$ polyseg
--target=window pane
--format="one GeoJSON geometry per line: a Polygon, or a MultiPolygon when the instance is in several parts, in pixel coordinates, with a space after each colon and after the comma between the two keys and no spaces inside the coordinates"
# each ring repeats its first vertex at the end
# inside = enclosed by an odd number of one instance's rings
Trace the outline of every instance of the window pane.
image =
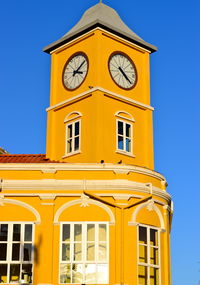
{"type": "Polygon", "coordinates": [[[99,241],[106,241],[107,237],[106,226],[106,224],[99,224],[99,241]]]}
{"type": "Polygon", "coordinates": [[[106,264],[98,264],[97,267],[97,284],[104,284],[108,283],[108,265],[106,264]]]}
{"type": "Polygon", "coordinates": [[[139,248],[139,262],[146,263],[147,263],[147,247],[145,246],[140,245],[139,248]]]}
{"type": "Polygon", "coordinates": [[[19,224],[14,224],[13,227],[13,241],[20,241],[20,237],[21,225],[19,224]]]}
{"type": "Polygon", "coordinates": [[[72,283],[76,283],[81,284],[83,283],[83,268],[82,270],[83,265],[81,264],[73,264],[72,267],[72,283]]]}
{"type": "Polygon", "coordinates": [[[87,260],[90,261],[94,261],[95,259],[95,244],[93,243],[88,243],[87,246],[87,260]]]}
{"type": "Polygon", "coordinates": [[[144,266],[139,266],[139,276],[138,274],[139,281],[139,285],[147,285],[147,268],[144,266]]]}
{"type": "Polygon", "coordinates": [[[67,224],[63,225],[62,240],[65,241],[70,241],[70,224],[67,224]]]}
{"type": "Polygon", "coordinates": [[[72,136],[72,125],[68,125],[67,130],[67,138],[71,138],[72,136]]]}
{"type": "Polygon", "coordinates": [[[118,122],[118,134],[124,135],[123,134],[123,122],[119,121],[118,122]]]}
{"type": "Polygon", "coordinates": [[[16,243],[12,245],[12,260],[14,261],[18,261],[20,258],[20,243],[16,243]]]}
{"type": "Polygon", "coordinates": [[[7,241],[8,229],[8,224],[1,224],[0,227],[0,241],[7,241]]]}
{"type": "Polygon", "coordinates": [[[150,229],[150,244],[154,246],[158,246],[158,231],[155,229],[150,229]]]}
{"type": "Polygon", "coordinates": [[[60,283],[71,283],[71,265],[69,264],[61,264],[60,267],[60,283]]]}
{"type": "Polygon", "coordinates": [[[91,284],[95,284],[96,282],[96,265],[94,264],[86,264],[85,267],[85,275],[86,273],[85,279],[85,283],[91,284]]]}
{"type": "Polygon", "coordinates": [[[130,137],[131,133],[131,125],[130,124],[126,124],[126,136],[129,137],[130,137]]]}
{"type": "Polygon", "coordinates": [[[73,152],[72,151],[72,139],[71,139],[67,141],[67,153],[73,152]]]}
{"type": "Polygon", "coordinates": [[[158,285],[159,283],[159,270],[155,268],[150,268],[150,285],[158,285]]]}
{"type": "Polygon", "coordinates": [[[82,239],[82,225],[80,224],[75,224],[74,227],[74,241],[81,241],[82,239]]]}
{"type": "Polygon", "coordinates": [[[105,243],[101,243],[99,244],[98,253],[98,260],[101,261],[106,261],[107,256],[107,252],[106,245],[105,243]]]}
{"type": "Polygon", "coordinates": [[[69,261],[70,259],[70,244],[63,244],[62,247],[62,261],[69,261]]]}
{"type": "Polygon", "coordinates": [[[79,122],[76,122],[75,125],[75,136],[79,135],[79,122]]]}
{"type": "Polygon", "coordinates": [[[19,282],[20,276],[20,264],[11,264],[10,267],[10,282],[15,282],[13,281],[19,282]]]}
{"type": "Polygon", "coordinates": [[[0,283],[7,283],[7,264],[0,264],[0,283]]]}
{"type": "Polygon", "coordinates": [[[156,248],[150,247],[150,263],[156,265],[158,265],[158,249],[156,248]]]}
{"type": "Polygon", "coordinates": [[[139,230],[139,242],[141,243],[145,243],[146,245],[147,241],[147,231],[146,227],[141,227],[140,225],[139,230]]]}
{"type": "Polygon", "coordinates": [[[7,258],[7,244],[6,243],[2,243],[1,245],[0,243],[0,258],[1,262],[2,260],[6,260],[7,258]]]}
{"type": "Polygon", "coordinates": [[[28,243],[30,244],[24,244],[24,250],[23,248],[24,254],[23,252],[24,256],[24,261],[31,261],[32,259],[32,244],[28,243]]]}
{"type": "Polygon", "coordinates": [[[23,283],[32,283],[32,264],[23,264],[22,267],[22,272],[21,277],[23,281],[23,283]]]}
{"type": "Polygon", "coordinates": [[[82,243],[75,243],[74,246],[74,261],[78,261],[82,260],[82,243]]]}
{"type": "Polygon", "coordinates": [[[119,136],[118,137],[118,149],[124,150],[122,149],[124,149],[123,142],[123,137],[119,136]]]}
{"type": "Polygon", "coordinates": [[[32,241],[32,225],[30,224],[26,224],[25,227],[25,232],[24,241],[32,241]]]}
{"type": "Polygon", "coordinates": [[[95,225],[93,224],[88,224],[87,227],[87,241],[95,241],[95,225]]]}
{"type": "Polygon", "coordinates": [[[127,138],[126,139],[126,151],[129,152],[131,151],[131,140],[127,138]]]}
{"type": "Polygon", "coordinates": [[[75,138],[75,142],[74,151],[80,150],[79,149],[79,137],[77,137],[75,138]]]}

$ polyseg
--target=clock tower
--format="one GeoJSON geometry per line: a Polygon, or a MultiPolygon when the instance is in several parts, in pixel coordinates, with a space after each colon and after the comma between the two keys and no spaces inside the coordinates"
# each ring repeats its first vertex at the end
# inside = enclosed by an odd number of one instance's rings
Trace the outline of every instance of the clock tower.
{"type": "Polygon", "coordinates": [[[51,70],[51,83],[50,106],[48,110],[47,149],[47,156],[51,159],[66,162],[81,162],[98,163],[102,160],[106,163],[116,163],[120,161],[126,164],[139,165],[153,169],[153,140],[152,117],[153,108],[150,104],[150,90],[149,57],[152,52],[156,51],[156,47],[144,41],[125,25],[115,10],[102,3],[99,3],[86,11],[80,21],[65,35],[59,40],[44,48],[44,51],[51,54],[52,65],[51,70]]]}

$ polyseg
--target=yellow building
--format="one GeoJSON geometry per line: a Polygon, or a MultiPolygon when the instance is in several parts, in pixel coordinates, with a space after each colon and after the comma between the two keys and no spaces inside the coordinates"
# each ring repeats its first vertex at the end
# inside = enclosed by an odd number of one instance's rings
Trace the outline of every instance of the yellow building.
{"type": "Polygon", "coordinates": [[[165,178],[154,170],[153,129],[152,115],[154,109],[150,104],[150,88],[149,55],[157,49],[139,37],[123,23],[116,11],[102,3],[98,3],[85,12],[80,21],[62,38],[47,47],[43,50],[51,55],[51,78],[50,105],[47,109],[48,114],[46,155],[16,155],[4,154],[0,155],[0,283],[17,284],[21,283],[43,285],[72,284],[153,285],[171,285],[170,260],[170,229],[172,213],[172,204],[170,196],[166,191],[167,184],[165,178]]]}

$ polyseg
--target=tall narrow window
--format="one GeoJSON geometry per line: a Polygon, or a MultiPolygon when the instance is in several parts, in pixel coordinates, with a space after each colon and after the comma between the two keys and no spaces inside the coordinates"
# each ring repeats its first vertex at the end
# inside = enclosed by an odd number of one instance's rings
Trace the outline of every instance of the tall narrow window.
{"type": "Polygon", "coordinates": [[[159,285],[160,266],[159,255],[159,233],[157,229],[147,226],[139,226],[138,241],[138,285],[159,285]]]}
{"type": "Polygon", "coordinates": [[[26,223],[1,223],[0,226],[0,283],[32,283],[32,277],[33,255],[33,225],[26,223]]]}
{"type": "Polygon", "coordinates": [[[131,153],[132,151],[132,125],[129,123],[125,121],[119,120],[117,120],[117,149],[124,152],[131,153]]]}
{"type": "Polygon", "coordinates": [[[68,283],[75,284],[108,284],[108,223],[92,222],[83,222],[81,223],[66,223],[62,224],[61,231],[61,242],[60,279],[60,283],[64,284],[68,283]]]}
{"type": "Polygon", "coordinates": [[[66,150],[67,154],[78,152],[80,149],[80,120],[73,122],[66,125],[66,142],[67,140],[66,146],[66,150]]]}

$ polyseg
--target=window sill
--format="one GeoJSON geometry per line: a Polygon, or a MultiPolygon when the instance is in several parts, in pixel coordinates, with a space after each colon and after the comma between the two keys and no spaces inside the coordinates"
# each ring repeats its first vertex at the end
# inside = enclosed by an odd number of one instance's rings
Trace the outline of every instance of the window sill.
{"type": "Polygon", "coordinates": [[[82,153],[80,152],[82,151],[78,151],[70,153],[69,153],[63,156],[62,157],[62,158],[66,158],[74,155],[82,153]]]}
{"type": "Polygon", "coordinates": [[[125,155],[130,157],[135,158],[136,156],[135,155],[128,152],[118,150],[114,151],[119,154],[125,155]]]}

